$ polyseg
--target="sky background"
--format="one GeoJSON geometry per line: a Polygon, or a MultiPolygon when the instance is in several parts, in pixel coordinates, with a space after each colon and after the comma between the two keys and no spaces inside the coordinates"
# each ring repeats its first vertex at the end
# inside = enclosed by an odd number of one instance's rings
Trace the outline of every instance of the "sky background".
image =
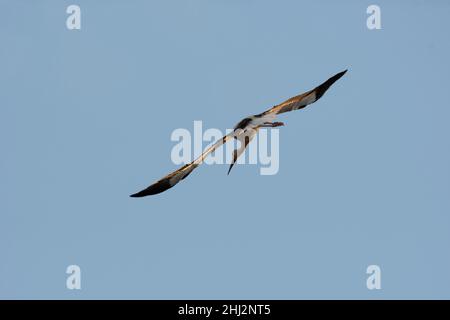
{"type": "Polygon", "coordinates": [[[267,0],[107,1],[23,1],[0,0],[0,298],[113,299],[311,299],[450,298],[450,108],[448,100],[450,65],[449,25],[450,5],[449,1],[271,1],[267,0]],[[205,128],[228,129],[245,116],[261,112],[287,98],[310,89],[346,67],[348,71],[320,101],[303,110],[279,117],[287,126],[280,128],[280,170],[276,176],[260,176],[258,165],[237,165],[227,177],[227,165],[203,166],[176,187],[160,195],[139,199],[128,197],[176,168],[170,159],[172,131],[177,128],[193,129],[193,120],[202,120],[205,128]],[[66,6],[75,3],[81,7],[81,31],[66,29],[66,6]],[[382,30],[368,30],[366,8],[373,2],[381,6],[382,30]],[[366,289],[366,268],[372,264],[380,265],[382,290],[366,289]],[[66,267],[72,264],[81,266],[81,290],[66,289],[66,267]]]}

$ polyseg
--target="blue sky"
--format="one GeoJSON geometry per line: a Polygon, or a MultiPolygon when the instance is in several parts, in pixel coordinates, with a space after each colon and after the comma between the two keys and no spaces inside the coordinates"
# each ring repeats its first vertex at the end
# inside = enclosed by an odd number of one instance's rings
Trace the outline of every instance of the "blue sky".
{"type": "Polygon", "coordinates": [[[159,299],[237,298],[294,299],[450,298],[450,197],[450,164],[448,85],[450,47],[448,40],[450,5],[447,1],[258,1],[242,0],[224,1],[1,1],[0,6],[0,147],[0,298],[76,299],[109,298],[159,299]],[[176,187],[159,196],[137,199],[127,197],[176,168],[170,160],[172,130],[193,127],[193,120],[202,120],[204,126],[225,130],[247,115],[258,113],[294,95],[307,90],[347,67],[350,71],[330,89],[320,101],[303,110],[279,117],[287,126],[280,128],[280,170],[276,176],[260,176],[258,165],[239,165],[227,176],[227,165],[203,166],[176,187]],[[75,3],[81,7],[82,30],[69,31],[66,27],[66,6],[75,3]],[[82,290],[67,290],[65,269],[74,263],[82,269],[82,290]],[[366,29],[366,7],[376,2],[381,8],[382,30],[366,29]],[[382,290],[366,289],[366,267],[372,264],[381,266],[382,290]]]}

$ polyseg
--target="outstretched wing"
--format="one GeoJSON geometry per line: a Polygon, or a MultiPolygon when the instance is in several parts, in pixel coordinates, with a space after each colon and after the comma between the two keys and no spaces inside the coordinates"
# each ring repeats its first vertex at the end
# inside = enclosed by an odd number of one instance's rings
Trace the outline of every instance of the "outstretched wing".
{"type": "Polygon", "coordinates": [[[130,197],[142,197],[157,194],[167,190],[175,185],[185,178],[196,168],[197,168],[208,155],[220,146],[227,142],[228,140],[234,136],[234,134],[230,133],[219,140],[209,147],[196,159],[190,163],[185,165],[184,166],[169,174],[164,177],[143,190],[134,194],[130,195],[130,197]]]}
{"type": "Polygon", "coordinates": [[[263,114],[278,114],[295,110],[302,109],[308,105],[313,103],[322,97],[324,93],[328,90],[330,86],[345,74],[347,71],[346,69],[330,78],[326,81],[320,85],[313,89],[307,92],[291,98],[279,104],[264,112],[263,114]]]}

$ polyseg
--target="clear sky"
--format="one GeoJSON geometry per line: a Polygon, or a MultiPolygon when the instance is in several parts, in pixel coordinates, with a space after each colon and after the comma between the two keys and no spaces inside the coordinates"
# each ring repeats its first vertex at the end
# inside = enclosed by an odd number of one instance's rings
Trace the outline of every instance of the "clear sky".
{"type": "Polygon", "coordinates": [[[450,5],[449,1],[271,1],[267,0],[109,1],[0,1],[0,298],[134,298],[138,299],[257,298],[273,299],[330,298],[450,298],[450,108],[448,100],[450,65],[449,25],[450,5]],[[276,176],[260,176],[258,165],[239,165],[227,176],[227,165],[203,166],[176,187],[158,196],[136,199],[129,196],[177,167],[170,160],[172,130],[179,128],[192,129],[194,120],[202,120],[204,126],[225,130],[245,116],[258,113],[294,95],[307,90],[347,67],[349,72],[332,87],[320,101],[303,110],[279,117],[287,126],[280,128],[280,170],[276,176]],[[382,290],[366,289],[366,267],[373,264],[381,266],[382,290]],[[82,272],[82,290],[66,289],[67,265],[80,265],[82,272]],[[75,3],[81,7],[81,30],[66,29],[66,6],[75,3]],[[366,8],[373,3],[380,5],[382,30],[368,30],[366,8]]]}

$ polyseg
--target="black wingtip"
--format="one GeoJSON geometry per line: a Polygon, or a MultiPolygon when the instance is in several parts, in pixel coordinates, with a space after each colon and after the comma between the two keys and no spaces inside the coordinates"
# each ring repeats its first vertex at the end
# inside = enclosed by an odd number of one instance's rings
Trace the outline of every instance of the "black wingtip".
{"type": "Polygon", "coordinates": [[[154,184],[145,189],[138,192],[134,194],[130,195],[130,197],[135,198],[139,198],[157,194],[161,193],[165,191],[173,186],[166,182],[158,182],[154,184]]]}
{"type": "Polygon", "coordinates": [[[337,74],[339,77],[339,78],[343,76],[348,70],[349,69],[346,69],[337,74]]]}
{"type": "Polygon", "coordinates": [[[348,70],[349,69],[345,69],[345,70],[338,73],[333,76],[323,83],[317,87],[315,88],[316,92],[316,100],[320,99],[323,95],[330,87],[332,85],[345,74],[348,70]]]}
{"type": "Polygon", "coordinates": [[[227,175],[229,175],[231,170],[234,165],[234,164],[235,163],[231,164],[227,173],[227,175]]]}
{"type": "Polygon", "coordinates": [[[133,198],[144,197],[146,195],[146,193],[145,195],[142,191],[134,194],[132,194],[129,196],[133,198]]]}
{"type": "Polygon", "coordinates": [[[338,73],[332,77],[328,80],[330,82],[330,86],[332,84],[343,76],[348,70],[349,69],[346,69],[338,73]]]}

